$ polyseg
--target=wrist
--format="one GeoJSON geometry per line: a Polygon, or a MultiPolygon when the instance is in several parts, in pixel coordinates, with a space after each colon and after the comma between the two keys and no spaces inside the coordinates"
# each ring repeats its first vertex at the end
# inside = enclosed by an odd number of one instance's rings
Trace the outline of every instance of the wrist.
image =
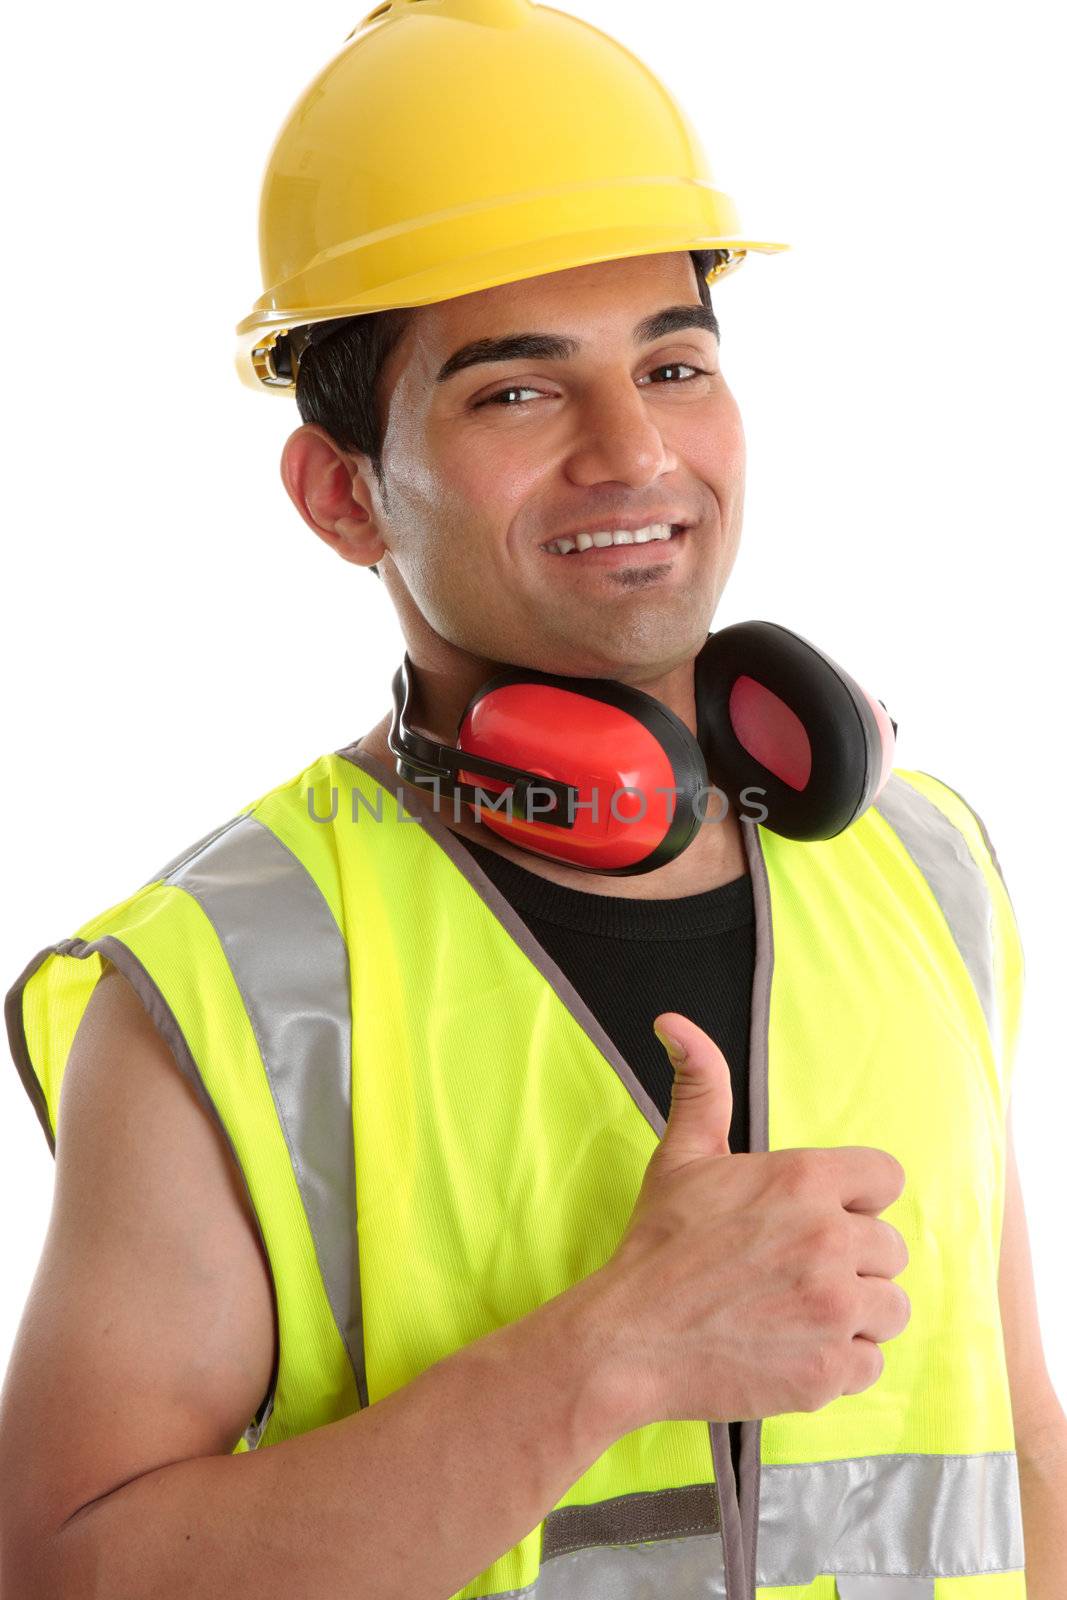
{"type": "Polygon", "coordinates": [[[618,1284],[606,1268],[601,1268],[580,1281],[549,1305],[558,1305],[569,1321],[571,1345],[575,1359],[584,1371],[590,1412],[599,1427],[614,1440],[656,1419],[654,1373],[644,1371],[641,1361],[641,1344],[635,1333],[632,1314],[623,1301],[618,1284]]]}

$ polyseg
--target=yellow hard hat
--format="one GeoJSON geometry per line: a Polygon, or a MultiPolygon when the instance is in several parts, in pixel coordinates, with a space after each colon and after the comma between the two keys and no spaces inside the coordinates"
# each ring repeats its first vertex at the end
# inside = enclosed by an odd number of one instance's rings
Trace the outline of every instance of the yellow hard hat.
{"type": "Polygon", "coordinates": [[[253,388],[293,394],[296,361],[273,362],[274,341],[296,327],[392,308],[425,304],[580,265],[668,251],[720,250],[709,279],[735,267],[749,250],[773,253],[788,246],[743,238],[733,202],[715,187],[697,135],[681,107],[651,71],[625,47],[590,24],[534,0],[386,0],[364,18],[295,104],[269,155],[261,193],[259,239],[264,292],[237,328],[239,375],[253,388]]]}

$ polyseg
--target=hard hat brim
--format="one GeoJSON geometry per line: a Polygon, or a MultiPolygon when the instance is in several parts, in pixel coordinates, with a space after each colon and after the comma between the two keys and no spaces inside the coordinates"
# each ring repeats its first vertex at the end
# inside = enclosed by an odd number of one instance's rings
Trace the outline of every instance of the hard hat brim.
{"type": "Polygon", "coordinates": [[[737,267],[748,252],[777,253],[789,245],[742,236],[733,204],[724,193],[696,180],[638,178],[608,185],[574,185],[569,190],[510,197],[495,205],[451,211],[325,251],[303,271],[270,288],[236,329],[238,374],[250,387],[292,394],[292,382],[275,377],[267,356],[278,335],[300,325],[334,318],[438,302],[508,283],[626,257],[704,249],[730,251],[713,276],[721,276],[737,267]]]}

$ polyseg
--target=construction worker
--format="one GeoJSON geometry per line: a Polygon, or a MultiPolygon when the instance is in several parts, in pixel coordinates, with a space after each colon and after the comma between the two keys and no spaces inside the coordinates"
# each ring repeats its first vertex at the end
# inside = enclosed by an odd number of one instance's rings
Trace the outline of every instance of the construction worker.
{"type": "Polygon", "coordinates": [[[709,630],[739,546],[744,482],[742,423],[721,368],[709,282],[771,244],[745,236],[678,104],[638,60],[595,28],[530,0],[388,0],[361,23],[290,113],[269,160],[260,212],[264,294],[238,329],[241,377],[301,411],[281,458],[284,486],[305,523],[346,561],[378,572],[408,646],[380,723],[251,802],[88,923],[32,958],[7,996],[11,1051],[58,1160],[55,1214],[5,1386],[0,1451],[3,1598],[264,1596],[726,1600],[1050,1600],[1066,1578],[1067,1426],[1042,1358],[1008,1112],[1023,981],[1022,945],[991,841],[971,806],[937,777],[892,768],[895,728],[886,709],[808,641],[773,623],[709,630]]]}

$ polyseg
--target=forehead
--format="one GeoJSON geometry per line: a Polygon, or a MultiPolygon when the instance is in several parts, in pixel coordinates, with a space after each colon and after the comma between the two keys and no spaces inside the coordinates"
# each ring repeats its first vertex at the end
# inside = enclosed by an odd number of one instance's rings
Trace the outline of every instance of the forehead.
{"type": "Polygon", "coordinates": [[[402,336],[382,371],[386,391],[413,381],[420,389],[434,389],[437,372],[456,350],[474,340],[528,332],[564,332],[583,342],[616,335],[629,340],[635,323],[662,306],[701,302],[695,272],[689,252],[672,252],[577,267],[498,286],[415,309],[402,336]]]}

